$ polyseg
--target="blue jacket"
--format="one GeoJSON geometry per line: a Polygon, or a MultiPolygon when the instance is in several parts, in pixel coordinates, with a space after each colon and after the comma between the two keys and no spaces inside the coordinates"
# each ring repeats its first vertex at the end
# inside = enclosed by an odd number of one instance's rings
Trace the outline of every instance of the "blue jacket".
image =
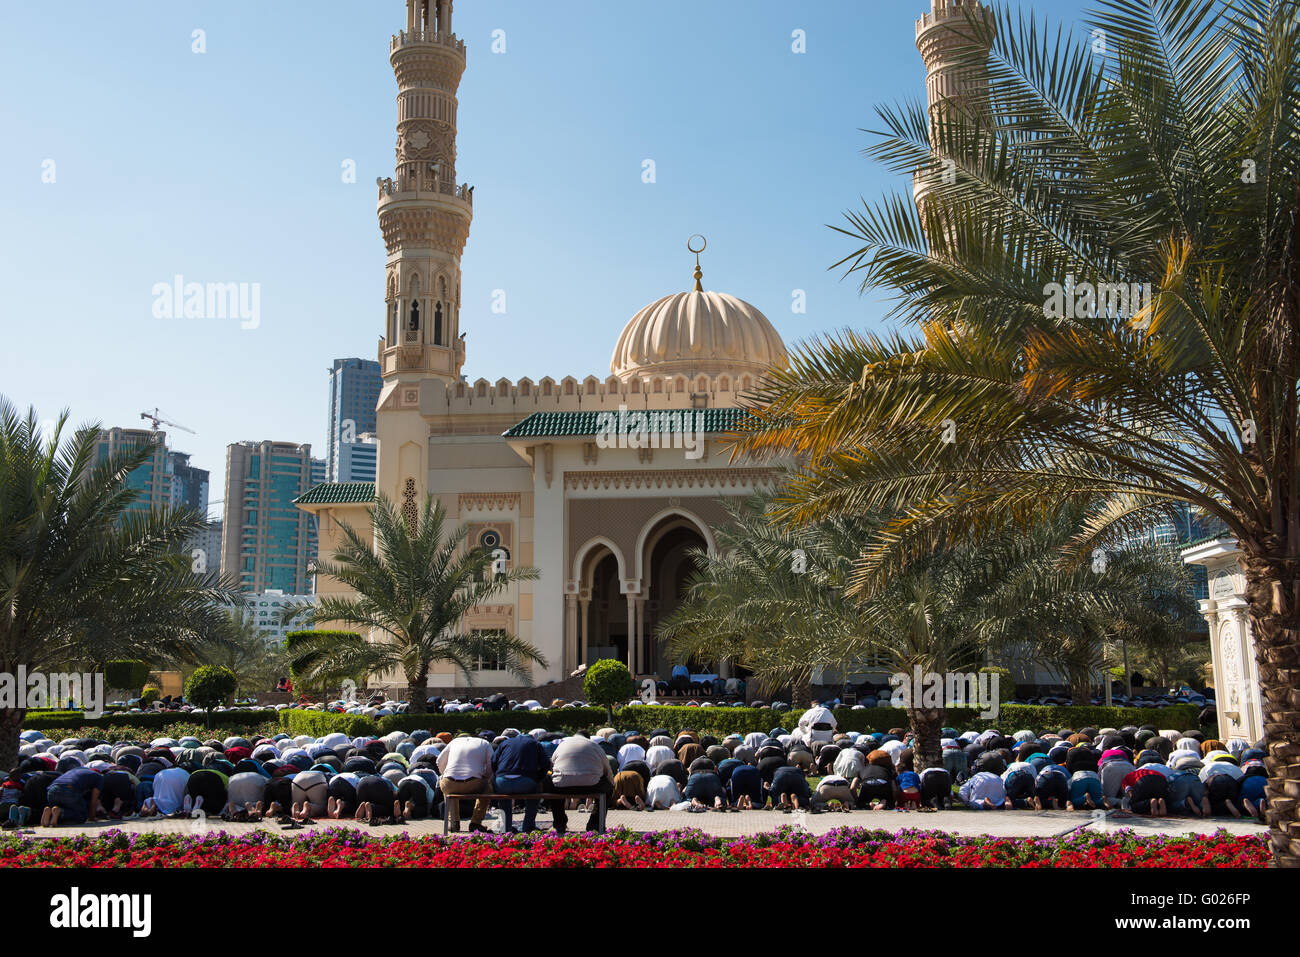
{"type": "Polygon", "coordinates": [[[506,740],[498,747],[495,758],[495,775],[520,775],[539,780],[551,767],[549,758],[545,750],[531,735],[519,734],[506,740]]]}

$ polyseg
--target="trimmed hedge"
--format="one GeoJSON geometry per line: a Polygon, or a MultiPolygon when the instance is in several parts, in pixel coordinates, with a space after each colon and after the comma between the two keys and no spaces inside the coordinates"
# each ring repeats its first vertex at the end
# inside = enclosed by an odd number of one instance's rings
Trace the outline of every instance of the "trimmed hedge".
{"type": "Polygon", "coordinates": [[[534,712],[488,711],[453,714],[397,715],[382,717],[378,723],[381,735],[397,730],[408,732],[419,729],[429,729],[436,733],[444,731],[455,733],[463,731],[472,733],[482,730],[502,731],[508,728],[515,728],[525,732],[534,728],[565,732],[592,731],[608,725],[608,717],[604,708],[549,709],[534,712]]]}
{"type": "MultiPolygon", "coordinates": [[[[1160,727],[1187,730],[1198,727],[1199,707],[1191,705],[1178,705],[1160,709],[1010,705],[1002,705],[997,718],[986,719],[979,717],[979,708],[947,709],[946,725],[962,731],[995,728],[1009,734],[1021,729],[1050,733],[1063,728],[1139,726],[1150,723],[1160,727]]],[[[802,712],[793,710],[778,713],[766,708],[699,707],[635,705],[623,708],[617,715],[619,727],[633,727],[643,731],[664,728],[675,734],[686,729],[717,734],[766,732],[777,726],[791,729],[802,712]]],[[[883,732],[896,727],[908,728],[906,710],[893,708],[839,709],[833,711],[840,731],[883,732]]]]}
{"type": "MultiPolygon", "coordinates": [[[[350,737],[381,736],[393,731],[474,732],[487,729],[499,731],[512,727],[525,731],[537,727],[563,732],[592,731],[607,724],[606,712],[601,708],[543,709],[535,712],[487,711],[454,714],[394,715],[375,720],[361,716],[302,710],[280,711],[280,725],[292,736],[303,734],[317,737],[340,731],[350,737]]],[[[993,726],[1007,734],[1023,729],[1052,733],[1062,728],[1103,727],[1150,724],[1180,730],[1196,729],[1199,707],[1181,704],[1161,709],[1004,705],[996,719],[980,719],[977,709],[949,709],[946,724],[961,730],[982,730],[993,726]]],[[[674,734],[687,729],[719,735],[768,731],[777,726],[791,728],[801,712],[777,712],[764,708],[661,706],[635,705],[616,711],[614,725],[621,729],[634,728],[643,732],[663,728],[674,734]]],[[[863,732],[883,732],[895,727],[908,727],[904,709],[874,708],[859,710],[841,708],[834,711],[839,729],[863,732]]]]}
{"type": "Polygon", "coordinates": [[[177,721],[161,729],[141,727],[127,724],[86,726],[52,729],[44,732],[53,740],[74,739],[88,739],[111,742],[125,741],[148,742],[159,737],[181,738],[191,736],[204,740],[212,739],[221,740],[231,736],[242,736],[254,739],[261,737],[271,738],[281,730],[273,720],[254,725],[242,725],[228,727],[216,722],[211,729],[201,722],[177,721]]]}
{"type": "MultiPolygon", "coordinates": [[[[592,731],[608,724],[602,708],[544,709],[536,712],[486,711],[456,714],[392,715],[376,720],[362,716],[298,709],[246,709],[211,713],[213,724],[234,733],[254,733],[275,722],[288,734],[318,737],[339,731],[351,738],[384,735],[392,731],[475,732],[486,729],[501,731],[511,726],[524,731],[537,727],[559,732],[592,731]]],[[[946,723],[961,730],[995,727],[1007,734],[1025,728],[1037,731],[1055,731],[1061,728],[1101,727],[1149,724],[1180,730],[1195,729],[1200,708],[1183,704],[1162,709],[1004,705],[998,719],[982,720],[973,709],[949,709],[946,723]]],[[[645,733],[661,727],[674,734],[686,729],[718,735],[767,731],[776,726],[791,728],[799,712],[775,712],[771,709],[634,705],[618,710],[614,724],[620,729],[635,728],[645,733]]],[[[143,733],[118,735],[136,738],[154,736],[180,725],[199,725],[205,716],[181,712],[117,713],[90,720],[80,711],[31,711],[25,717],[22,727],[47,732],[74,728],[135,729],[143,733]]],[[[840,729],[871,733],[908,725],[903,709],[875,708],[856,710],[841,707],[834,712],[840,729]]]]}
{"type": "MultiPolygon", "coordinates": [[[[1023,728],[1038,731],[1055,731],[1061,728],[1114,727],[1151,723],[1183,730],[1196,728],[1199,708],[1189,705],[1172,706],[1164,709],[1128,709],[1124,708],[1003,705],[998,716],[991,719],[980,718],[978,709],[960,708],[947,709],[946,724],[961,730],[982,730],[992,727],[1010,733],[1023,728]]],[[[618,714],[619,724],[644,730],[664,728],[674,733],[687,729],[718,734],[765,732],[776,726],[790,728],[801,713],[793,710],[779,713],[765,708],[709,708],[637,705],[623,708],[618,714]]],[[[859,710],[840,708],[834,711],[838,729],[865,732],[883,732],[891,728],[908,726],[905,709],[871,708],[859,710]]]]}
{"type": "Polygon", "coordinates": [[[280,725],[290,736],[307,735],[318,737],[338,732],[351,737],[382,736],[394,731],[430,730],[434,732],[475,732],[488,729],[499,732],[511,727],[526,731],[537,727],[566,732],[582,730],[591,731],[606,725],[607,717],[603,708],[578,708],[574,709],[556,709],[534,712],[488,711],[455,714],[391,715],[376,720],[363,716],[294,709],[280,711],[280,725]]]}
{"type": "MultiPolygon", "coordinates": [[[[125,726],[151,731],[161,731],[172,725],[183,723],[203,723],[206,715],[183,712],[146,712],[131,714],[123,712],[107,713],[98,718],[87,718],[83,711],[29,711],[22,721],[23,728],[43,731],[67,728],[125,726]]],[[[274,709],[245,709],[210,713],[214,723],[224,728],[249,728],[276,720],[279,713],[274,709]]]]}
{"type": "Polygon", "coordinates": [[[279,723],[281,728],[291,736],[306,735],[319,738],[332,733],[340,732],[351,738],[378,736],[378,724],[372,719],[364,716],[332,713],[314,710],[287,709],[279,712],[279,723]]]}

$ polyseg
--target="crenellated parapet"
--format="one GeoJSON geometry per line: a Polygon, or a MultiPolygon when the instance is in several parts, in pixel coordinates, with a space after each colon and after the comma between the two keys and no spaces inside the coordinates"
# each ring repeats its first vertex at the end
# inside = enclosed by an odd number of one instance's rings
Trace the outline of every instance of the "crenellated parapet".
{"type": "Polygon", "coordinates": [[[621,406],[632,408],[726,408],[744,404],[744,397],[758,384],[756,375],[744,374],[653,376],[622,379],[614,376],[578,378],[571,376],[556,379],[549,376],[536,380],[526,377],[516,381],[504,378],[493,381],[481,378],[472,382],[462,381],[446,384],[432,380],[423,382],[420,401],[421,412],[427,415],[483,414],[500,415],[508,413],[522,417],[536,412],[617,410],[621,406]]]}

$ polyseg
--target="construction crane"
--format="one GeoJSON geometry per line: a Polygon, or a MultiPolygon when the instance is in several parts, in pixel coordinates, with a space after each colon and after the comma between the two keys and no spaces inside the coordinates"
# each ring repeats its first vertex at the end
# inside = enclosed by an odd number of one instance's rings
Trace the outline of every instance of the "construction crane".
{"type": "Polygon", "coordinates": [[[160,424],[165,425],[192,434],[197,434],[194,430],[161,417],[159,408],[155,408],[152,413],[143,411],[140,415],[141,418],[152,422],[154,431],[159,431],[160,424]]]}

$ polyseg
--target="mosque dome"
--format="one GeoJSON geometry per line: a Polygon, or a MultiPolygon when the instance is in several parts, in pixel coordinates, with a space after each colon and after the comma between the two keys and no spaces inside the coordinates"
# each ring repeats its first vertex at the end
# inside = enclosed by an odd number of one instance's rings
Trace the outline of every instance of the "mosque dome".
{"type": "Polygon", "coordinates": [[[746,373],[761,374],[773,367],[785,367],[788,362],[785,346],[772,324],[755,306],[730,295],[701,289],[702,274],[697,261],[695,289],[666,296],[641,309],[624,327],[611,358],[611,372],[620,379],[651,375],[700,374],[709,375],[746,373]]]}

